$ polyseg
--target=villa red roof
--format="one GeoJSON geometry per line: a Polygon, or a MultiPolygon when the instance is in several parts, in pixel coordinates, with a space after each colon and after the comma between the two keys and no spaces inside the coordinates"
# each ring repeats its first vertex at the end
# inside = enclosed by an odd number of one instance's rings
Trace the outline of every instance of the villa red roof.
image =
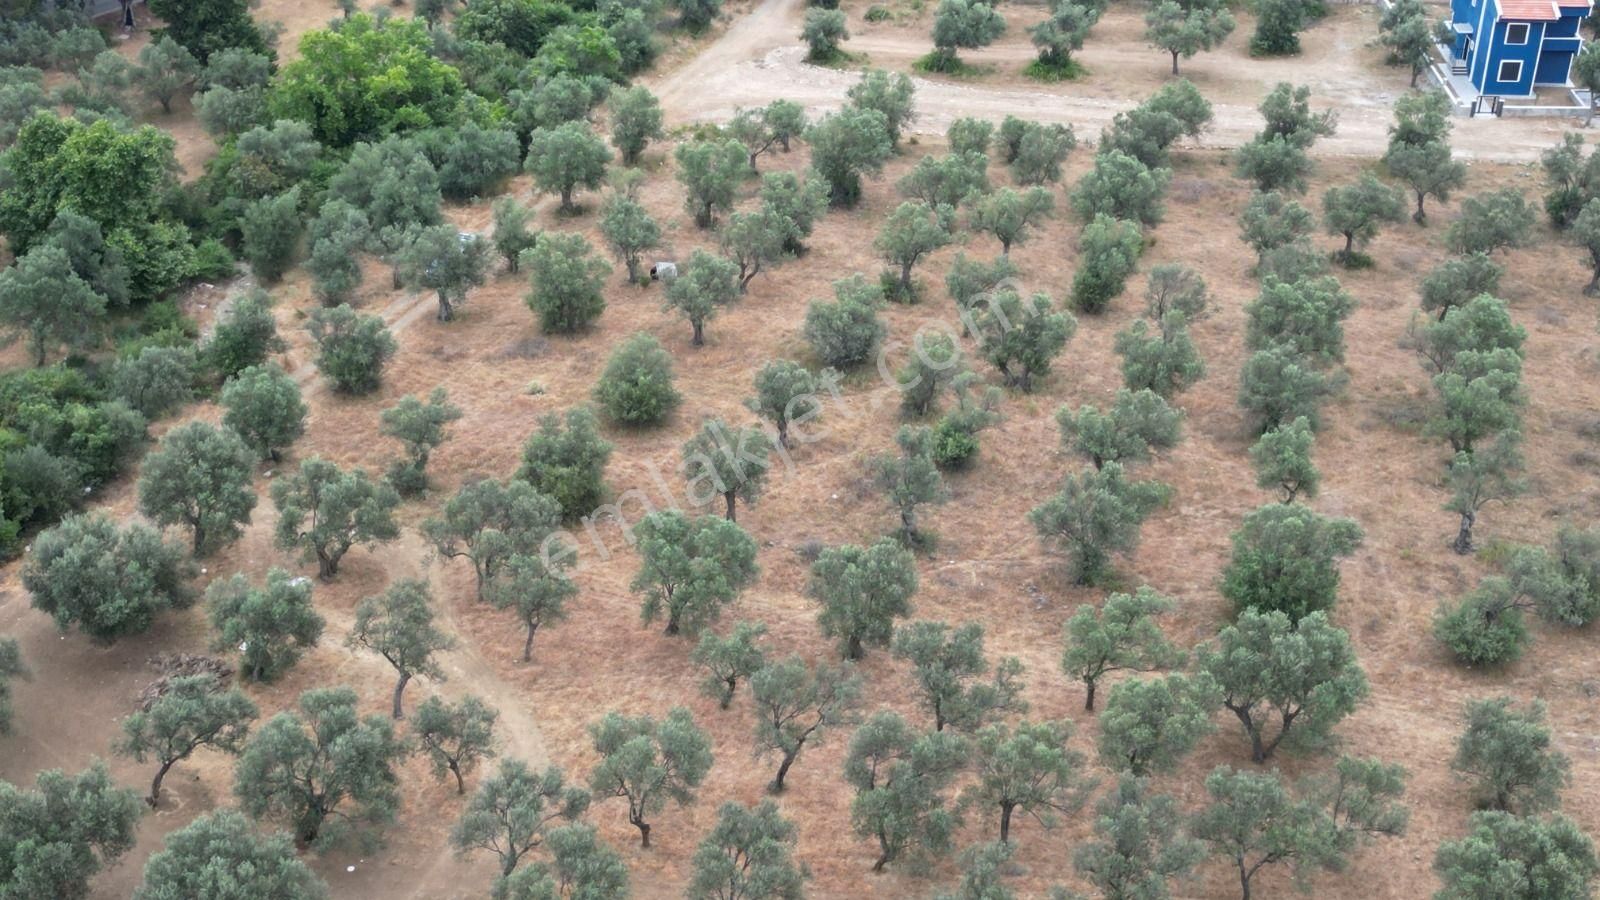
{"type": "Polygon", "coordinates": [[[1500,18],[1523,21],[1553,21],[1560,18],[1556,3],[1551,0],[1500,0],[1500,18]]]}

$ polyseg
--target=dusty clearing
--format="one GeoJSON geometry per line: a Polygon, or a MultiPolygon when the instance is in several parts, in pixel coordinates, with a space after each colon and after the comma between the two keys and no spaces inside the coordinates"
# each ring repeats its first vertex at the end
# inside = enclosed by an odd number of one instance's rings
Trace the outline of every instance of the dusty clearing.
{"type": "MultiPolygon", "coordinates": [[[[1410,771],[1411,832],[1360,853],[1347,873],[1316,878],[1314,895],[1412,900],[1431,893],[1433,848],[1464,830],[1469,801],[1447,767],[1465,699],[1504,692],[1549,703],[1557,745],[1574,764],[1564,809],[1591,833],[1600,833],[1600,686],[1592,664],[1594,635],[1537,626],[1529,654],[1505,673],[1479,674],[1451,665],[1426,632],[1436,603],[1472,587],[1488,566],[1448,552],[1454,517],[1441,509],[1444,448],[1413,428],[1431,393],[1412,353],[1398,345],[1416,306],[1416,280],[1445,254],[1441,238],[1455,208],[1438,206],[1430,227],[1397,226],[1372,245],[1376,269],[1338,274],[1360,304],[1347,327],[1349,386],[1329,407],[1315,454],[1325,479],[1317,510],[1358,519],[1367,541],[1346,565],[1337,622],[1353,634],[1373,695],[1338,731],[1345,751],[1397,761],[1410,771]]],[[[633,331],[651,331],[674,353],[684,405],[667,425],[647,431],[611,430],[613,491],[644,490],[665,505],[656,471],[674,491],[679,448],[707,412],[743,422],[752,371],[769,357],[805,358],[800,326],[807,303],[843,274],[878,271],[869,240],[898,198],[892,182],[941,141],[924,137],[869,185],[861,208],[825,217],[806,257],[758,278],[742,303],[710,324],[705,348],[691,348],[687,324],[660,309],[660,293],[612,281],[600,326],[577,339],[540,336],[522,300],[526,279],[498,273],[448,326],[431,321],[433,299],[388,291],[387,271],[372,265],[360,304],[390,320],[402,346],[380,393],[354,401],[311,389],[308,432],[279,470],[313,454],[379,471],[398,450],[378,434],[378,413],[402,396],[444,385],[466,414],[430,464],[435,490],[402,514],[414,526],[468,477],[509,475],[537,415],[584,403],[610,349],[633,331]]],[[[279,683],[250,692],[269,715],[308,687],[347,682],[374,712],[384,709],[391,678],[381,661],[342,649],[353,605],[399,577],[428,576],[463,646],[447,656],[448,682],[414,684],[407,696],[479,694],[501,709],[502,755],[555,762],[581,778],[595,761],[584,728],[605,709],[652,713],[684,703],[713,736],[718,759],[696,805],[658,816],[654,851],[641,851],[617,801],[599,801],[588,817],[627,859],[638,897],[680,897],[692,852],[724,799],[759,800],[773,761],[752,758],[748,700],[725,712],[697,694],[686,642],[638,625],[638,600],[626,589],[637,563],[614,528],[599,530],[610,557],[587,551],[570,620],[540,635],[533,665],[519,663],[520,633],[508,619],[473,602],[468,568],[434,559],[414,533],[374,551],[353,550],[335,583],[317,586],[317,605],[330,622],[324,644],[279,683]]],[[[1078,604],[1099,602],[1103,593],[1070,586],[1023,516],[1082,463],[1058,450],[1055,408],[1107,400],[1121,383],[1111,338],[1139,313],[1142,275],[1104,316],[1087,318],[1038,393],[1010,396],[974,470],[950,479],[952,500],[926,517],[941,539],[935,556],[921,559],[916,617],[985,623],[990,651],[1022,658],[1034,716],[1073,718],[1076,748],[1092,753],[1096,725],[1057,668],[1060,626],[1078,604]]],[[[1215,313],[1194,330],[1210,375],[1178,400],[1187,415],[1185,441],[1142,473],[1175,485],[1175,502],[1146,523],[1141,550],[1118,564],[1127,584],[1148,583],[1183,600],[1168,633],[1184,645],[1212,636],[1227,612],[1216,586],[1233,528],[1268,495],[1254,488],[1246,452],[1250,439],[1234,399],[1243,351],[1244,307],[1257,289],[1234,220],[1249,194],[1222,151],[1180,153],[1167,212],[1140,267],[1178,260],[1200,269],[1213,289],[1215,313]]],[[[1600,449],[1594,446],[1600,390],[1594,303],[1582,297],[1584,260],[1541,225],[1534,246],[1508,255],[1504,293],[1528,334],[1526,436],[1533,492],[1483,515],[1479,542],[1547,541],[1560,521],[1589,522],[1600,510],[1600,449]]],[[[760,541],[762,578],[725,617],[765,620],[774,647],[816,657],[834,652],[816,629],[801,545],[869,541],[890,527],[891,511],[865,482],[866,457],[890,448],[898,418],[894,394],[871,374],[852,380],[843,407],[829,410],[823,440],[805,447],[740,521],[760,541]]],[[[30,610],[13,564],[3,572],[0,632],[18,636],[36,679],[17,688],[18,732],[0,752],[0,778],[27,782],[43,767],[77,768],[101,755],[150,673],[143,661],[155,651],[203,650],[209,638],[202,611],[167,617],[146,636],[99,649],[30,610]]],[[[715,116],[778,96],[836,105],[852,75],[798,63],[795,0],[768,0],[732,25],[718,42],[654,83],[676,121],[715,116]]],[[[919,83],[919,132],[938,133],[953,115],[1019,115],[1070,121],[1085,135],[1158,82],[1165,60],[1139,48],[1130,13],[1112,13],[1090,38],[1085,83],[1038,89],[1000,71],[991,82],[919,83]],[[1113,82],[1122,65],[1153,73],[1148,81],[1113,82]]],[[[315,859],[339,899],[483,897],[494,869],[488,858],[455,859],[445,840],[462,802],[413,760],[402,774],[403,809],[381,848],[315,859]]],[[[813,897],[923,897],[956,873],[947,863],[929,880],[902,871],[871,877],[872,849],[848,831],[850,793],[838,775],[848,735],[839,732],[801,757],[780,805],[800,826],[799,858],[811,867],[813,897]]],[[[1343,114],[1339,138],[1326,142],[1308,201],[1356,175],[1381,148],[1388,102],[1405,78],[1370,66],[1371,10],[1342,8],[1304,39],[1343,114]]],[[[231,796],[228,761],[208,754],[174,772],[162,810],[144,821],[137,850],[95,882],[95,898],[126,898],[162,836],[231,796]]],[[[1509,122],[1457,122],[1457,145],[1477,156],[1465,194],[1508,184],[1537,191],[1536,167],[1485,160],[1521,160],[1552,142],[1550,129],[1509,122]]],[[[1188,71],[1217,104],[1219,126],[1206,142],[1226,146],[1253,130],[1255,96],[1295,63],[1272,63],[1230,85],[1220,83],[1233,53],[1191,60],[1188,71]]],[[[1014,889],[1031,898],[1057,882],[1076,886],[1069,849],[1090,832],[1080,815],[1051,831],[1021,822],[1014,889]]],[[[1013,252],[1026,287],[1063,297],[1075,264],[1076,223],[1062,216],[1013,252]]],[[[712,239],[691,224],[664,148],[654,148],[643,198],[670,235],[662,257],[681,257],[712,239]]],[[[927,299],[887,310],[895,365],[920,327],[955,317],[941,280],[957,245],[919,268],[927,299]]],[[[260,505],[246,539],[206,562],[209,575],[295,565],[271,545],[270,473],[262,472],[260,505]]],[[[1158,788],[1196,806],[1202,774],[1218,764],[1248,765],[1244,738],[1219,714],[1219,731],[1158,788]]],[[[280,328],[293,345],[282,362],[314,386],[301,320],[315,303],[299,270],[275,290],[280,328]]],[[[904,667],[876,651],[865,662],[867,709],[893,708],[920,722],[904,667]]],[[[858,49],[899,68],[922,51],[924,26],[864,29],[858,49]]],[[[1179,894],[1213,899],[1238,895],[1231,872],[1213,860],[1179,894]]],[[[313,27],[332,9],[268,1],[262,15],[313,27]]],[[[1006,41],[972,59],[1014,69],[1023,60],[1016,25],[1006,41]]],[[[582,230],[596,240],[592,194],[587,215],[567,221],[541,211],[540,227],[582,230]]],[[[97,506],[131,516],[131,478],[99,497],[97,506]]],[[[486,202],[450,211],[464,227],[488,229],[486,202]]],[[[1261,875],[1261,896],[1292,896],[1286,872],[1261,875]]],[[[994,822],[970,815],[959,843],[988,840],[994,822]]],[[[113,759],[119,779],[140,785],[145,769],[113,759]]],[[[1311,771],[1325,758],[1284,757],[1286,772],[1311,771]]],[[[986,256],[998,249],[986,237],[966,236],[965,250],[986,256]]],[[[762,167],[804,168],[804,148],[762,167]]],[[[1082,149],[1068,162],[1068,185],[1088,168],[1082,149]]]]}

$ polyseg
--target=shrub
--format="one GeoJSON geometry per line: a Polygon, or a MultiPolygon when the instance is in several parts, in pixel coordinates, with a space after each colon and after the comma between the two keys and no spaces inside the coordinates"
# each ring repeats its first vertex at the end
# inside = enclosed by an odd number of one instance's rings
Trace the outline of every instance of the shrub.
{"type": "Polygon", "coordinates": [[[673,370],[671,356],[652,335],[640,332],[630,337],[612,354],[594,392],[596,399],[609,417],[617,422],[629,425],[649,425],[661,422],[682,399],[673,385],[673,370]]]}

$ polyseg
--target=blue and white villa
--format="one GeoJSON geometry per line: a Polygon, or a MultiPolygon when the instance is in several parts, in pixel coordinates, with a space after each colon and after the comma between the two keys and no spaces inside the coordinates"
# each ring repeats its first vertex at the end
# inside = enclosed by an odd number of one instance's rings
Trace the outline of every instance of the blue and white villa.
{"type": "Polygon", "coordinates": [[[1580,25],[1590,13],[1593,0],[1452,0],[1451,30],[1455,38],[1450,50],[1451,75],[1467,77],[1479,94],[1513,98],[1533,98],[1538,86],[1570,87],[1569,70],[1581,47],[1580,25]]]}

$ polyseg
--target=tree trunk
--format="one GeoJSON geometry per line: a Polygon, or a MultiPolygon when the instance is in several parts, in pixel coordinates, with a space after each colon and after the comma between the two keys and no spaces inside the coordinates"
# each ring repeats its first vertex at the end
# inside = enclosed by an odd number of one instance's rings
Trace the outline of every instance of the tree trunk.
{"type": "Polygon", "coordinates": [[[909,296],[912,290],[911,274],[914,262],[906,262],[901,265],[900,284],[900,289],[905,295],[909,296]]]}
{"type": "Polygon", "coordinates": [[[569,214],[575,211],[572,201],[572,188],[568,187],[561,191],[560,208],[561,212],[569,214]]]}
{"type": "Polygon", "coordinates": [[[530,662],[535,634],[538,627],[537,623],[527,623],[526,628],[526,634],[522,658],[524,662],[530,662]]]}
{"type": "Polygon", "coordinates": [[[726,505],[726,518],[730,521],[736,521],[736,493],[733,491],[728,491],[724,494],[726,505]]]}
{"type": "Polygon", "coordinates": [[[719,700],[719,705],[721,709],[725,710],[729,708],[737,688],[737,676],[732,676],[724,679],[725,688],[721,694],[719,700]]]}
{"type": "Polygon", "coordinates": [[[1415,88],[1417,79],[1421,71],[1420,67],[1413,65],[1409,85],[1410,88],[1415,88]]]}
{"type": "Polygon", "coordinates": [[[205,545],[205,540],[206,536],[204,527],[197,522],[193,527],[193,545],[192,549],[193,555],[197,557],[201,556],[205,545]]]}
{"type": "Polygon", "coordinates": [[[449,763],[449,768],[454,775],[458,786],[458,795],[464,795],[464,779],[459,762],[452,759],[449,763]]]}
{"type": "Polygon", "coordinates": [[[330,581],[336,576],[339,562],[338,556],[332,554],[321,548],[316,548],[319,566],[319,578],[324,581],[330,581]]]}
{"type": "Polygon", "coordinates": [[[624,259],[630,283],[636,283],[640,280],[638,272],[639,262],[637,256],[630,254],[624,259]]]}
{"type": "Polygon", "coordinates": [[[1353,241],[1354,237],[1353,232],[1346,232],[1344,236],[1346,237],[1346,243],[1341,255],[1342,259],[1348,264],[1353,254],[1353,241]]]}
{"type": "Polygon", "coordinates": [[[393,694],[393,705],[392,714],[394,719],[398,720],[404,718],[402,703],[403,692],[411,677],[409,673],[401,673],[398,679],[393,694]]]}
{"type": "Polygon", "coordinates": [[[1587,295],[1594,295],[1600,288],[1600,254],[1591,250],[1591,256],[1594,270],[1592,279],[1585,288],[1583,292],[1587,295]]]}
{"type": "Polygon", "coordinates": [[[453,318],[453,310],[450,302],[442,290],[438,295],[438,305],[437,320],[441,322],[450,322],[453,318]]]}
{"type": "Polygon", "coordinates": [[[1009,258],[1009,251],[1012,241],[1002,236],[1000,239],[1002,246],[1002,256],[1009,258]]]}
{"type": "Polygon", "coordinates": [[[801,744],[796,747],[793,752],[786,752],[776,774],[768,789],[770,793],[779,794],[784,791],[786,775],[797,757],[801,744]]]}
{"type": "Polygon", "coordinates": [[[863,655],[863,648],[859,636],[853,634],[847,639],[846,652],[846,658],[850,660],[860,660],[863,655]]]}
{"type": "Polygon", "coordinates": [[[1095,703],[1097,683],[1095,679],[1085,678],[1083,680],[1086,689],[1084,710],[1093,712],[1095,708],[1095,703]]]}
{"type": "Polygon", "coordinates": [[[1472,531],[1475,521],[1475,513],[1470,511],[1461,512],[1461,520],[1457,535],[1452,546],[1456,553],[1462,555],[1471,554],[1473,550],[1472,531]]]}
{"type": "Polygon", "coordinates": [[[1168,51],[1171,53],[1172,61],[1171,74],[1176,77],[1180,74],[1178,65],[1179,55],[1179,51],[1168,51]]]}
{"type": "Polygon", "coordinates": [[[171,760],[162,763],[152,779],[150,793],[146,800],[147,804],[154,810],[158,804],[164,777],[177,760],[171,760]]]}
{"type": "Polygon", "coordinates": [[[633,823],[638,830],[641,836],[641,848],[648,849],[651,847],[650,840],[651,825],[641,820],[636,819],[633,823]]]}
{"type": "Polygon", "coordinates": [[[703,345],[703,320],[691,320],[692,330],[692,346],[698,347],[703,345]]]}
{"type": "Polygon", "coordinates": [[[1009,837],[1009,832],[1012,816],[1015,806],[1013,802],[1007,801],[1001,803],[1000,833],[999,840],[1002,843],[1008,843],[1009,837]]]}
{"type": "Polygon", "coordinates": [[[1426,222],[1426,215],[1424,209],[1425,192],[1420,191],[1416,191],[1416,209],[1413,218],[1414,222],[1419,225],[1424,225],[1426,222]]]}
{"type": "Polygon", "coordinates": [[[1242,859],[1239,859],[1237,864],[1241,889],[1241,900],[1250,900],[1251,896],[1251,886],[1250,875],[1243,863],[1242,859]]]}

